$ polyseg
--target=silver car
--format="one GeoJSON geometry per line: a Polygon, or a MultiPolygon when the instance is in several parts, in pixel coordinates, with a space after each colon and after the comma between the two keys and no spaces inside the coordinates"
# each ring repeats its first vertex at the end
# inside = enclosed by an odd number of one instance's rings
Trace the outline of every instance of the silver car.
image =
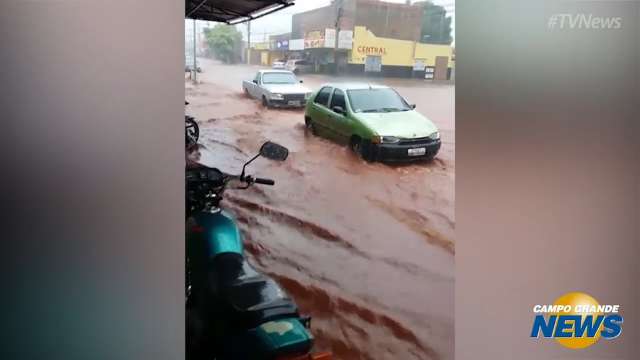
{"type": "Polygon", "coordinates": [[[285,62],[281,60],[275,60],[272,64],[272,69],[279,69],[281,70],[285,69],[285,62]]]}
{"type": "Polygon", "coordinates": [[[242,84],[243,92],[248,96],[256,99],[260,99],[265,107],[304,107],[312,92],[310,89],[301,84],[303,80],[298,80],[294,74],[290,71],[282,70],[259,70],[253,80],[245,80],[242,84]]]}
{"type": "Polygon", "coordinates": [[[285,69],[294,73],[294,74],[309,73],[313,72],[315,66],[310,61],[302,59],[296,59],[294,60],[289,60],[286,64],[285,69]]]}

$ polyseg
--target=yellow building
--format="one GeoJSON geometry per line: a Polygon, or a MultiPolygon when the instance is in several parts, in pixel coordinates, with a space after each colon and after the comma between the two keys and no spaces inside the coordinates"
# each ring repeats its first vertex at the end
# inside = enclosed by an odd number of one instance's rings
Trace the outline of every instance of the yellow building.
{"type": "Polygon", "coordinates": [[[249,64],[268,66],[271,64],[269,45],[269,42],[258,42],[256,43],[251,43],[251,49],[248,50],[248,55],[250,59],[249,64]]]}
{"type": "Polygon", "coordinates": [[[362,26],[355,26],[353,36],[353,45],[347,60],[352,72],[361,69],[368,72],[379,72],[383,74],[402,76],[413,76],[417,73],[424,75],[425,68],[434,68],[436,75],[447,77],[448,70],[454,66],[453,55],[453,48],[448,45],[425,44],[412,41],[378,37],[366,28],[362,26]]]}

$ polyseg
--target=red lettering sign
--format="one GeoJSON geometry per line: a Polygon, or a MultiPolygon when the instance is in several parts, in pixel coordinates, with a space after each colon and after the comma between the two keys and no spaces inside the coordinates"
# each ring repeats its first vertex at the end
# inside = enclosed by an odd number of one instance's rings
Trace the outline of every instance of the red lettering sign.
{"type": "Polygon", "coordinates": [[[367,54],[382,55],[386,55],[386,48],[382,47],[370,46],[358,46],[356,50],[360,53],[367,54]]]}

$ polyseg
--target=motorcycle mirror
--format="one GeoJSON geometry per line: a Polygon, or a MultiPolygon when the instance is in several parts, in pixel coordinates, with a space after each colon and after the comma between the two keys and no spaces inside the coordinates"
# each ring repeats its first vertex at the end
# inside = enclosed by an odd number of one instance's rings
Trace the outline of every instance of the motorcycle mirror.
{"type": "Polygon", "coordinates": [[[289,152],[287,148],[271,141],[266,141],[262,146],[260,150],[260,155],[271,160],[282,161],[286,160],[289,152]]]}

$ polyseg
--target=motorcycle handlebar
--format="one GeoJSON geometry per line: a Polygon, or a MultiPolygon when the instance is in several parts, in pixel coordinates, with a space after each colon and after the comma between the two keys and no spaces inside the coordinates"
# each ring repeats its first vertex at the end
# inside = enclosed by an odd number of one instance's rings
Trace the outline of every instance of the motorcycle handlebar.
{"type": "MultiPolygon", "coordinates": [[[[224,181],[225,185],[233,180],[238,180],[245,184],[245,186],[240,186],[236,189],[245,189],[254,184],[270,185],[271,186],[275,185],[275,181],[271,179],[248,176],[242,176],[227,174],[223,174],[224,181]]],[[[202,176],[196,176],[187,181],[196,182],[207,182],[212,180],[207,176],[203,178],[202,176]]],[[[196,168],[192,171],[198,171],[196,168]]]]}
{"type": "Polygon", "coordinates": [[[275,184],[275,181],[271,179],[261,178],[255,178],[254,181],[256,183],[266,185],[271,185],[271,186],[275,184]]]}

